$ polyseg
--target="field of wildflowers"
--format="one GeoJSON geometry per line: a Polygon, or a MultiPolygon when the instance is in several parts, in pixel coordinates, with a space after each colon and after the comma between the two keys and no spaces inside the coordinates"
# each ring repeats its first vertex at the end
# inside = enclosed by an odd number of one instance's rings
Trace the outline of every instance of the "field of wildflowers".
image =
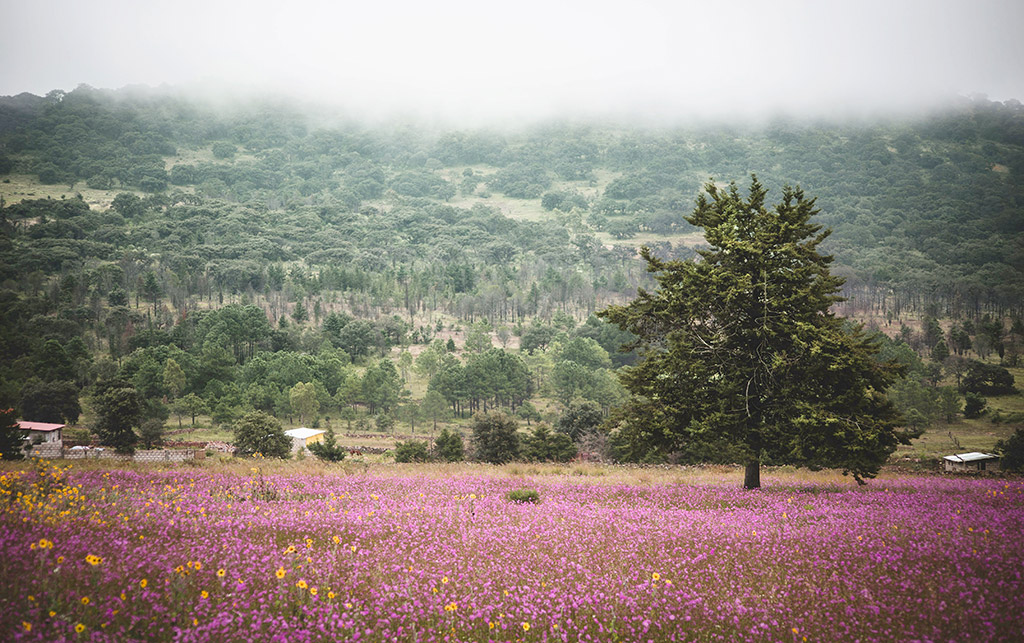
{"type": "Polygon", "coordinates": [[[766,476],[766,487],[753,493],[720,484],[600,484],[572,478],[525,478],[540,495],[540,503],[510,503],[505,496],[525,480],[473,472],[449,476],[353,474],[243,475],[213,468],[75,470],[39,463],[35,469],[0,470],[0,640],[500,641],[651,641],[1024,640],[1024,481],[935,478],[890,478],[862,487],[844,483],[810,484],[766,476]]]}

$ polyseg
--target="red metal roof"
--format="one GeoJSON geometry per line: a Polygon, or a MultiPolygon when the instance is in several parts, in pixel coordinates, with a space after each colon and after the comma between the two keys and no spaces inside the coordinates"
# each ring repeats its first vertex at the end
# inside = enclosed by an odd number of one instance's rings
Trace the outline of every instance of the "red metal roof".
{"type": "Polygon", "coordinates": [[[33,422],[19,421],[19,425],[21,429],[34,431],[47,432],[57,430],[63,428],[65,424],[56,424],[37,422],[33,422]]]}

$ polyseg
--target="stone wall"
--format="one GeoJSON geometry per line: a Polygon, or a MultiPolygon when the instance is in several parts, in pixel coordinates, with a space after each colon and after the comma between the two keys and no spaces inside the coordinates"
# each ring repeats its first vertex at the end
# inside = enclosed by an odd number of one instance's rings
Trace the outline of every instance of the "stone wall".
{"type": "Polygon", "coordinates": [[[42,444],[34,446],[28,454],[31,457],[50,459],[56,458],[71,459],[110,459],[114,460],[155,463],[159,462],[178,463],[188,461],[198,461],[206,459],[205,449],[169,449],[139,450],[130,455],[116,453],[113,449],[103,448],[71,449],[58,444],[42,444]]]}

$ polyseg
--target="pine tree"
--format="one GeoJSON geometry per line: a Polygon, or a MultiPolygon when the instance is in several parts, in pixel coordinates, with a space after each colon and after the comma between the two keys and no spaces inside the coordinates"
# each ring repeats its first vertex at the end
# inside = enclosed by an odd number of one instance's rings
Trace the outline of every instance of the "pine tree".
{"type": "Polygon", "coordinates": [[[859,481],[875,474],[898,443],[909,438],[897,430],[898,414],[883,393],[899,374],[898,365],[876,361],[877,344],[857,328],[849,328],[829,311],[843,282],[828,271],[832,258],[817,251],[829,233],[809,221],[818,211],[800,189],[785,188],[782,201],[770,210],[763,204],[767,192],[753,176],[748,198],[743,199],[734,183],[725,191],[708,182],[688,222],[703,229],[710,249],[700,251],[701,261],[661,261],[645,247],[641,253],[660,286],[656,292],[641,291],[629,305],[608,307],[600,316],[639,337],[633,346],[641,349],[642,361],[622,377],[634,398],[619,414],[618,440],[631,445],[633,454],[661,457],[702,444],[717,444],[734,448],[745,465],[744,487],[760,487],[760,463],[841,468],[859,481]]]}
{"type": "Polygon", "coordinates": [[[20,426],[16,419],[17,415],[13,408],[9,408],[5,410],[0,410],[0,460],[19,460],[24,458],[23,448],[25,443],[20,426]]]}

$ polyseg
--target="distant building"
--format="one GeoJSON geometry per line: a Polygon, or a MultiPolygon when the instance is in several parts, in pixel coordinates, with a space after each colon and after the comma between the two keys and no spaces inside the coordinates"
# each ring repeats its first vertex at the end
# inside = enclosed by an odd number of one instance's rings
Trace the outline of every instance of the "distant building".
{"type": "Polygon", "coordinates": [[[62,430],[65,424],[56,424],[37,422],[19,421],[19,426],[23,433],[23,437],[31,444],[47,444],[51,443],[62,444],[62,430]]]}
{"type": "Polygon", "coordinates": [[[999,456],[994,454],[974,452],[946,456],[943,458],[944,466],[944,470],[948,472],[968,472],[991,471],[999,471],[999,456]]]}
{"type": "Polygon", "coordinates": [[[313,444],[321,442],[326,432],[322,430],[302,427],[300,428],[287,430],[283,433],[292,440],[292,451],[296,452],[313,444]]]}

